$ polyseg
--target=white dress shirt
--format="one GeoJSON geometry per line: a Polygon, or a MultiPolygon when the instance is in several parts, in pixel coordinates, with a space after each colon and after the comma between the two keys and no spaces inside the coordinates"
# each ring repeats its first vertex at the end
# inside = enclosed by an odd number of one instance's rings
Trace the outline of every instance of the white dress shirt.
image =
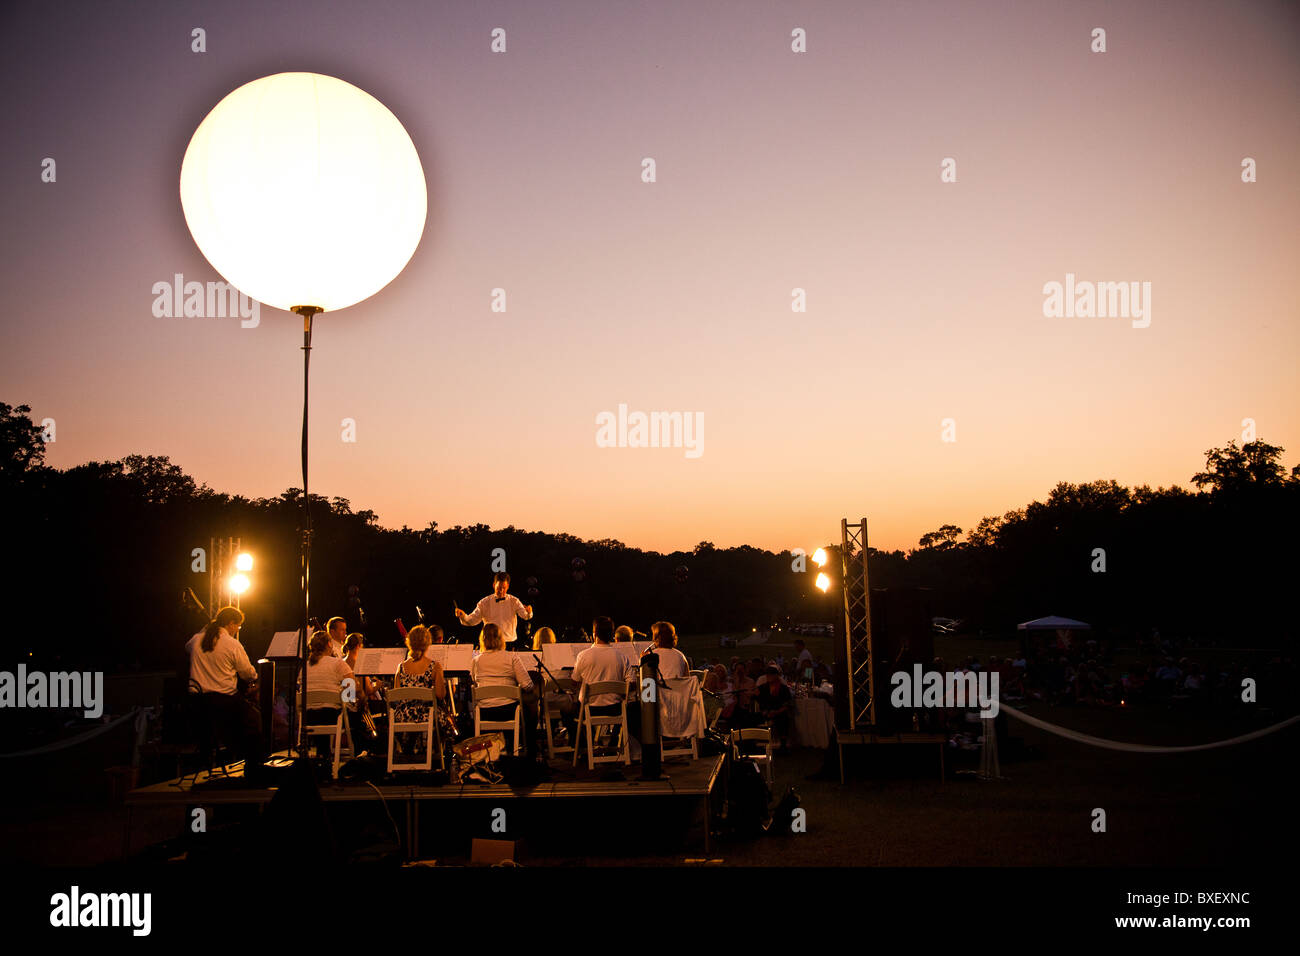
{"type": "MultiPolygon", "coordinates": [[[[478,654],[471,662],[470,674],[473,681],[477,686],[517,686],[524,690],[531,689],[533,685],[530,677],[518,658],[503,650],[489,650],[478,654]]],[[[490,698],[479,701],[479,705],[485,707],[501,706],[515,702],[508,698],[490,698]]]]}
{"type": "Polygon", "coordinates": [[[596,643],[577,655],[572,675],[573,679],[582,683],[579,691],[580,699],[594,706],[598,706],[618,703],[621,698],[613,694],[599,694],[587,699],[587,685],[591,683],[612,681],[625,682],[630,668],[626,661],[613,644],[596,643]]]}
{"type": "Polygon", "coordinates": [[[196,682],[202,692],[213,692],[232,695],[236,693],[238,676],[253,681],[258,675],[241,643],[222,628],[218,633],[215,643],[211,651],[204,651],[201,646],[203,632],[195,634],[185,646],[190,656],[190,682],[196,682]]]}
{"type": "Polygon", "coordinates": [[[463,623],[470,626],[483,622],[496,623],[507,647],[516,640],[516,618],[521,617],[527,621],[533,616],[516,596],[508,594],[499,600],[493,593],[479,601],[474,611],[467,615],[463,623]]]}

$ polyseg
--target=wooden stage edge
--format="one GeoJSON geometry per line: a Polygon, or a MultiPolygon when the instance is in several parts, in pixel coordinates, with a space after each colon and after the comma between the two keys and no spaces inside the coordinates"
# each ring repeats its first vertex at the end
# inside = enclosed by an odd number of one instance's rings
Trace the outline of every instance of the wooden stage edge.
{"type": "MultiPolygon", "coordinates": [[[[326,783],[319,787],[323,802],[386,800],[406,803],[408,855],[414,856],[418,841],[421,804],[428,801],[455,800],[491,800],[496,801],[595,798],[682,798],[702,801],[704,812],[704,850],[707,857],[711,847],[711,795],[723,772],[726,755],[715,755],[690,761],[670,760],[663,763],[664,780],[641,780],[641,764],[605,764],[592,771],[561,761],[551,766],[557,778],[529,787],[475,783],[424,785],[385,783],[326,783]],[[622,780],[601,779],[600,772],[614,770],[625,774],[622,780]]],[[[209,773],[199,772],[196,783],[190,778],[177,778],[131,790],[125,797],[127,818],[123,857],[130,855],[132,808],[145,806],[266,805],[277,792],[274,788],[239,787],[236,782],[242,777],[242,765],[223,779],[219,773],[214,779],[219,784],[208,786],[209,773]]]]}

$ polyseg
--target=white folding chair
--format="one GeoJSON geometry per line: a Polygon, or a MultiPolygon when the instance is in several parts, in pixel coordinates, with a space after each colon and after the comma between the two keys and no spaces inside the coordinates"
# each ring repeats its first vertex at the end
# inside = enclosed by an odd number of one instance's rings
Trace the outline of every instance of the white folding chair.
{"type": "Polygon", "coordinates": [[[548,695],[567,693],[571,693],[576,686],[572,678],[562,678],[552,681],[547,681],[542,694],[542,712],[547,738],[548,757],[553,758],[562,753],[568,753],[574,751],[574,741],[570,741],[568,745],[555,746],[553,728],[555,722],[562,722],[562,716],[559,710],[552,712],[547,701],[548,695]]]}
{"type": "Polygon", "coordinates": [[[523,711],[522,699],[519,687],[512,685],[480,685],[473,688],[475,736],[494,731],[513,731],[514,735],[513,753],[518,754],[524,750],[522,710],[523,711]],[[482,700],[508,698],[517,702],[512,719],[505,721],[490,721],[481,719],[482,700]]]}
{"type": "Polygon", "coordinates": [[[412,770],[432,770],[434,753],[434,700],[433,689],[428,687],[403,687],[388,689],[385,694],[388,719],[388,772],[412,770]],[[425,737],[424,761],[396,761],[395,737],[397,733],[423,733],[425,737]],[[414,701],[427,704],[425,719],[418,721],[397,721],[393,704],[414,701]]]}
{"type": "Polygon", "coordinates": [[[591,682],[583,686],[583,700],[580,712],[574,751],[573,766],[577,766],[585,727],[589,771],[594,768],[595,764],[621,761],[625,764],[631,764],[628,738],[627,709],[628,684],[622,681],[591,682]],[[619,727],[619,752],[611,756],[596,757],[593,736],[593,727],[619,727]],[[594,715],[590,713],[588,701],[594,696],[615,694],[619,696],[620,712],[615,715],[594,715]]]}
{"type": "Polygon", "coordinates": [[[306,710],[339,707],[339,715],[335,723],[307,725],[305,731],[308,741],[315,737],[329,737],[331,742],[332,760],[332,778],[337,779],[345,745],[349,757],[355,756],[349,721],[346,717],[346,709],[341,698],[341,693],[329,691],[308,691],[306,697],[306,710]]]}
{"type": "Polygon", "coordinates": [[[744,754],[741,746],[742,755],[761,764],[769,787],[773,784],[773,748],[771,727],[759,727],[757,728],[744,728],[732,731],[731,736],[732,742],[739,747],[744,741],[763,741],[765,751],[761,754],[744,754]]]}
{"type": "Polygon", "coordinates": [[[693,736],[679,738],[676,746],[670,747],[664,743],[666,739],[661,733],[659,738],[661,757],[664,760],[679,756],[685,756],[693,760],[698,759],[698,751],[697,738],[693,736]]]}

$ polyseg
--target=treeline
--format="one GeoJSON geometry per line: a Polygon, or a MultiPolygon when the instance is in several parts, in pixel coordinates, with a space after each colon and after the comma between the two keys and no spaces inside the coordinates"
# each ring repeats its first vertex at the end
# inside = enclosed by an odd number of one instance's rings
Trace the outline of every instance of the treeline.
{"type": "MultiPolygon", "coordinates": [[[[1259,441],[1208,451],[1206,469],[1191,478],[1198,491],[1122,487],[1111,481],[1058,485],[1044,501],[981,523],[968,534],[949,524],[924,536],[913,551],[871,552],[872,587],[927,587],[930,612],[966,620],[972,629],[1000,632],[1025,619],[1055,612],[1119,631],[1158,628],[1242,646],[1276,646],[1292,632],[1288,599],[1298,572],[1292,544],[1300,499],[1300,468],[1284,472],[1281,449],[1259,441]]],[[[0,404],[0,500],[6,537],[6,660],[122,671],[168,665],[197,622],[179,598],[188,586],[206,602],[207,575],[193,572],[193,549],[208,547],[210,537],[237,536],[257,560],[246,600],[246,639],[254,649],[275,630],[293,629],[298,621],[301,489],[290,488],[277,498],[251,499],[223,494],[197,483],[165,457],[135,456],[59,470],[44,466],[41,430],[26,416],[30,409],[0,404]]],[[[428,620],[453,629],[452,600],[464,607],[488,592],[494,549],[503,549],[514,593],[537,608],[536,626],[586,628],[594,614],[606,613],[643,631],[658,617],[673,620],[684,634],[739,630],[787,621],[833,621],[840,615],[837,592],[823,595],[813,587],[816,566],[798,574],[796,556],[747,547],[719,549],[704,540],[692,552],[649,553],[613,540],[586,541],[570,535],[473,526],[384,529],[370,510],[354,510],[349,500],[313,496],[312,608],[321,618],[343,613],[354,630],[364,609],[371,645],[396,644],[395,615],[412,624],[419,604],[428,620]]]]}

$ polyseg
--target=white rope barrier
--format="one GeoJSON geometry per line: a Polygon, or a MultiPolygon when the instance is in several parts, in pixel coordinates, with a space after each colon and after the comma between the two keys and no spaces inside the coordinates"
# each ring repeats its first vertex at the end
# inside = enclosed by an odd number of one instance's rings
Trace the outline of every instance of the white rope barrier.
{"type": "Polygon", "coordinates": [[[1268,735],[1300,721],[1300,714],[1265,728],[1229,739],[1203,744],[1184,746],[1166,746],[1135,744],[1098,738],[1049,723],[1024,713],[1002,702],[999,708],[1019,720],[1037,728],[1077,742],[1105,749],[1137,753],[1174,753],[1200,751],[1236,745],[1268,735]]]}
{"type": "Polygon", "coordinates": [[[103,734],[129,719],[136,717],[137,709],[98,727],[76,736],[44,746],[23,751],[7,753],[0,753],[0,759],[16,758],[54,752],[78,745],[103,734]]]}

